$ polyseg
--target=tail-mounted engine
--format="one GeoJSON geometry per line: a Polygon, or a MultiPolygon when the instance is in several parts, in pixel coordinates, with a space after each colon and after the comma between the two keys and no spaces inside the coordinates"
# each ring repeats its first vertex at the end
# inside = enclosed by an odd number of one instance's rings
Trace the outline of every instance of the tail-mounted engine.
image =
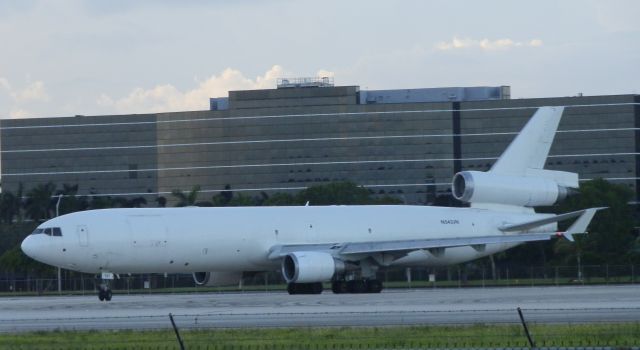
{"type": "Polygon", "coordinates": [[[544,170],[538,170],[534,176],[520,176],[500,175],[489,172],[467,171],[460,172],[454,175],[452,183],[453,196],[460,201],[471,203],[488,203],[530,207],[551,205],[563,199],[571,192],[573,187],[577,187],[577,175],[573,178],[572,173],[544,170]]]}

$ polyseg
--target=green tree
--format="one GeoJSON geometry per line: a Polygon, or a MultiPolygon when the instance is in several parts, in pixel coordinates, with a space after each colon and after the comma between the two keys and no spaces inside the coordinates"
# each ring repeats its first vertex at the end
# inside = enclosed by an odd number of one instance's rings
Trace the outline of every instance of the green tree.
{"type": "Polygon", "coordinates": [[[55,208],[55,200],[53,197],[56,185],[51,182],[44,184],[39,184],[28,192],[27,193],[27,198],[25,201],[25,211],[28,217],[35,221],[43,221],[51,218],[55,208]]]}
{"type": "Polygon", "coordinates": [[[262,201],[262,205],[267,206],[286,206],[299,205],[298,200],[297,202],[296,197],[288,193],[276,193],[262,201]]]}
{"type": "Polygon", "coordinates": [[[24,184],[20,183],[17,190],[16,194],[6,191],[0,194],[0,221],[9,224],[13,223],[14,219],[18,222],[22,222],[23,218],[22,211],[24,203],[23,196],[23,185],[24,184]]]}
{"type": "Polygon", "coordinates": [[[365,188],[358,185],[352,182],[347,181],[345,182],[333,182],[325,185],[313,186],[299,192],[296,198],[296,202],[303,204],[309,202],[310,205],[339,205],[392,204],[398,204],[403,202],[398,199],[386,196],[380,199],[373,198],[371,192],[365,188]]]}
{"type": "Polygon", "coordinates": [[[21,203],[13,193],[7,191],[0,194],[0,220],[4,223],[11,224],[16,216],[21,207],[21,203]]]}
{"type": "Polygon", "coordinates": [[[118,208],[139,208],[145,206],[146,206],[147,202],[145,198],[141,196],[139,197],[128,198],[124,197],[118,197],[113,200],[113,206],[111,207],[118,208]]]}
{"type": "MultiPolygon", "coordinates": [[[[602,179],[597,179],[582,183],[579,194],[571,196],[559,205],[559,212],[568,212],[593,207],[607,207],[609,208],[598,212],[589,226],[589,233],[585,235],[577,235],[575,244],[562,240],[557,240],[554,246],[555,260],[561,263],[574,263],[580,257],[585,264],[616,264],[640,261],[640,256],[633,249],[638,237],[634,233],[634,223],[632,207],[628,204],[633,197],[632,191],[624,185],[610,183],[602,179]]],[[[563,223],[563,229],[571,223],[563,223]]]]}
{"type": "Polygon", "coordinates": [[[258,201],[258,199],[257,198],[246,195],[240,194],[236,194],[227,204],[227,206],[256,206],[258,201]]]}
{"type": "Polygon", "coordinates": [[[195,206],[199,193],[200,189],[200,185],[195,185],[192,190],[187,193],[177,189],[172,191],[172,196],[174,196],[178,201],[175,206],[176,207],[195,206]]]}
{"type": "Polygon", "coordinates": [[[23,210],[24,206],[24,185],[20,182],[19,185],[15,195],[15,205],[14,203],[16,210],[16,220],[19,222],[23,222],[24,218],[24,214],[23,210]]]}
{"type": "MultiPolygon", "coordinates": [[[[599,211],[595,216],[588,228],[589,233],[585,235],[575,235],[575,242],[570,242],[563,238],[554,239],[550,241],[529,243],[495,255],[496,262],[502,264],[545,265],[549,262],[555,265],[602,264],[622,264],[640,261],[640,255],[638,239],[633,230],[634,225],[633,212],[628,202],[633,198],[633,194],[629,188],[623,185],[613,184],[601,179],[581,183],[580,191],[566,199],[556,206],[541,208],[537,211],[559,214],[594,207],[608,207],[608,209],[599,211]]],[[[558,224],[561,231],[566,229],[573,223],[572,219],[558,224]]]]}
{"type": "Polygon", "coordinates": [[[212,205],[215,206],[227,206],[232,199],[234,195],[233,191],[231,191],[231,187],[228,183],[226,186],[225,184],[225,190],[217,194],[212,197],[212,205]]]}
{"type": "MultiPolygon", "coordinates": [[[[10,224],[4,223],[0,225],[0,256],[6,251],[21,243],[24,238],[29,234],[37,227],[38,223],[34,222],[23,222],[19,223],[15,222],[10,224]]],[[[2,270],[0,267],[0,271],[2,270]]]]}
{"type": "Polygon", "coordinates": [[[54,268],[36,261],[25,255],[22,251],[19,244],[4,252],[0,257],[0,267],[6,271],[15,272],[35,273],[41,276],[45,274],[51,274],[54,268]]]}
{"type": "Polygon", "coordinates": [[[110,196],[102,196],[95,194],[97,193],[92,193],[91,200],[90,198],[88,210],[89,209],[101,209],[110,208],[114,207],[114,201],[112,197],[110,196]]]}
{"type": "MultiPolygon", "coordinates": [[[[77,195],[79,186],[77,185],[62,184],[62,189],[56,191],[56,196],[63,196],[60,200],[59,209],[59,214],[61,215],[78,211],[86,210],[89,206],[89,202],[87,201],[86,197],[77,195]]],[[[58,198],[56,198],[55,200],[57,205],[58,198]]]]}

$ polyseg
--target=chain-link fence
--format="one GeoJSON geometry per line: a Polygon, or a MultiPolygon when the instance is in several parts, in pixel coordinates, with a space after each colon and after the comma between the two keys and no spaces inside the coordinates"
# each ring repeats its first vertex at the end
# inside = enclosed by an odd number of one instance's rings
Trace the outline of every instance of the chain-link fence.
{"type": "MultiPolygon", "coordinates": [[[[395,268],[380,272],[378,278],[384,282],[385,288],[447,288],[509,286],[532,286],[606,284],[634,284],[640,282],[640,266],[630,265],[587,265],[585,266],[501,266],[494,269],[484,266],[456,266],[436,268],[395,268]]],[[[239,290],[258,291],[283,290],[287,287],[279,271],[246,275],[236,285],[223,287],[213,287],[197,286],[190,274],[167,274],[121,275],[111,282],[111,288],[120,293],[150,293],[159,292],[172,293],[206,291],[230,291],[239,290]]],[[[23,276],[7,274],[0,274],[0,294],[47,294],[60,292],[77,294],[95,293],[101,281],[92,275],[63,270],[60,280],[55,276],[23,276]]]]}
{"type": "MultiPolygon", "coordinates": [[[[187,319],[176,318],[181,338],[186,349],[231,350],[279,350],[298,349],[319,350],[342,349],[532,349],[521,324],[516,323],[484,325],[449,325],[406,327],[365,328],[341,327],[324,328],[238,329],[210,329],[204,324],[197,328],[180,327],[187,319]]],[[[0,341],[0,348],[23,349],[180,349],[174,332],[169,326],[161,330],[112,332],[48,332],[30,333],[29,337],[4,339],[4,344],[0,341]]],[[[529,324],[535,349],[610,349],[640,350],[640,324],[631,324],[560,325],[529,324]]],[[[159,321],[170,322],[166,316],[159,321]]]]}

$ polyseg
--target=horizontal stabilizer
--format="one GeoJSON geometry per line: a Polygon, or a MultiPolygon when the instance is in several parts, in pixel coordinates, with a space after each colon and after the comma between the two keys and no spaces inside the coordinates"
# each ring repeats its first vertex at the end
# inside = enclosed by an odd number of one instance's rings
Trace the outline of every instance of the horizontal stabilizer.
{"type": "Polygon", "coordinates": [[[598,208],[591,208],[573,212],[553,216],[545,218],[516,224],[512,224],[499,227],[501,231],[506,232],[525,231],[548,224],[579,217],[565,233],[562,234],[569,240],[573,241],[572,235],[575,234],[584,233],[588,225],[597,211],[599,210],[606,209],[606,207],[600,207],[598,208]]]}
{"type": "Polygon", "coordinates": [[[552,223],[566,220],[574,218],[583,215],[587,209],[577,211],[553,216],[541,219],[534,220],[515,224],[505,225],[498,228],[504,232],[509,232],[524,231],[541,226],[552,223]]]}
{"type": "Polygon", "coordinates": [[[574,242],[573,235],[576,234],[586,233],[586,230],[593,217],[598,210],[606,209],[606,207],[601,207],[599,208],[594,208],[586,209],[584,214],[577,219],[569,228],[568,230],[563,233],[564,237],[568,240],[574,242]]]}

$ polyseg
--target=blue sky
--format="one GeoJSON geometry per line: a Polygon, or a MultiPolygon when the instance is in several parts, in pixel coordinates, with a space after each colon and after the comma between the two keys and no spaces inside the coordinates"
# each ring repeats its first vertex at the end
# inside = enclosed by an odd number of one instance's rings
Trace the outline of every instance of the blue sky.
{"type": "Polygon", "coordinates": [[[383,89],[450,86],[511,85],[513,98],[557,96],[640,93],[640,1],[491,1],[287,1],[219,1],[74,1],[0,0],[0,118],[10,118],[157,112],[208,109],[208,97],[226,96],[228,90],[275,87],[275,79],[285,77],[332,75],[337,85],[358,85],[363,89],[383,89]]]}

